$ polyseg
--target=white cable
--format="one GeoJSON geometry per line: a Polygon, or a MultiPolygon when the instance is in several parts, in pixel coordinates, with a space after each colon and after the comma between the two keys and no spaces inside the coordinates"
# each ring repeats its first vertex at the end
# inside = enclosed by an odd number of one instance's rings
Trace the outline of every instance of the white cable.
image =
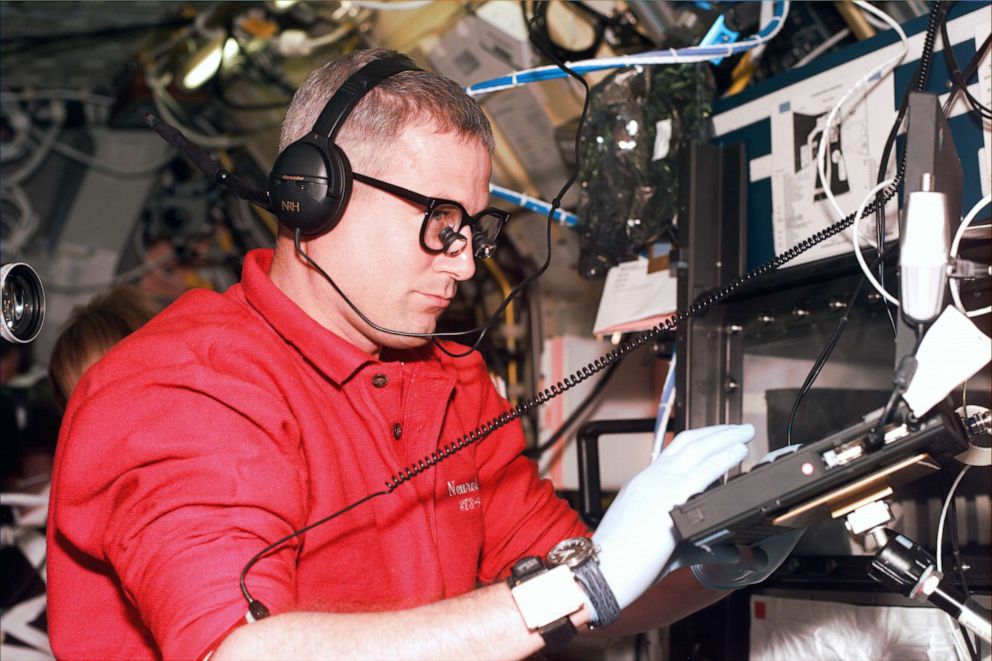
{"type": "Polygon", "coordinates": [[[869,24],[877,29],[885,31],[891,29],[891,26],[887,23],[877,18],[869,12],[862,9],[860,13],[862,16],[869,24]]]}
{"type": "MultiPolygon", "coordinates": [[[[712,52],[694,55],[684,55],[670,50],[630,55],[592,59],[564,63],[571,69],[580,75],[592,72],[639,65],[643,66],[705,62],[723,54],[716,55],[712,52]]],[[[546,66],[517,71],[499,76],[496,80],[507,80],[506,84],[484,81],[465,88],[467,94],[474,97],[511,89],[532,83],[562,77],[558,75],[561,71],[557,65],[546,66]],[[487,85],[480,89],[479,85],[487,85]]]]}
{"type": "Polygon", "coordinates": [[[31,493],[4,492],[0,494],[0,505],[15,507],[24,507],[47,506],[49,499],[48,493],[43,493],[39,494],[31,493]]]}
{"type": "Polygon", "coordinates": [[[206,11],[198,12],[194,18],[193,25],[197,33],[208,39],[213,39],[222,36],[226,34],[224,28],[217,26],[211,28],[207,26],[207,21],[213,18],[217,5],[207,7],[206,11]]]}
{"type": "Polygon", "coordinates": [[[945,500],[939,517],[937,537],[936,541],[937,557],[936,567],[938,572],[942,572],[942,546],[944,526],[947,513],[955,492],[961,480],[970,467],[970,465],[965,465],[960,472],[952,484],[945,500]]]}
{"type": "Polygon", "coordinates": [[[188,39],[196,29],[194,24],[187,24],[176,31],[172,37],[154,45],[150,46],[149,50],[139,53],[139,60],[155,64],[161,56],[171,51],[180,43],[188,39]]]}
{"type": "Polygon", "coordinates": [[[157,97],[153,97],[153,101],[165,104],[169,111],[173,113],[173,117],[183,114],[184,111],[180,103],[176,101],[174,97],[168,92],[168,87],[173,83],[173,75],[170,73],[165,73],[156,81],[159,85],[156,89],[161,90],[162,94],[157,97]]]}
{"type": "Polygon", "coordinates": [[[880,183],[870,190],[860,205],[856,213],[852,227],[852,236],[851,240],[853,244],[855,257],[864,274],[872,286],[888,301],[898,307],[899,301],[882,286],[875,278],[867,264],[861,251],[860,244],[858,227],[862,215],[872,199],[876,196],[878,192],[891,185],[895,179],[888,179],[880,183]]]}
{"type": "MultiPolygon", "coordinates": [[[[490,182],[489,188],[492,195],[511,202],[521,207],[539,214],[547,215],[552,205],[547,202],[534,198],[524,193],[514,191],[490,182]]],[[[555,219],[560,223],[567,226],[574,227],[580,223],[577,215],[560,207],[555,210],[555,219]]]]}
{"type": "MultiPolygon", "coordinates": [[[[143,233],[142,228],[137,228],[134,233],[133,240],[133,245],[141,263],[130,269],[114,276],[110,280],[98,282],[82,283],[65,283],[59,282],[44,274],[40,274],[47,287],[65,293],[76,293],[109,288],[133,282],[147,274],[158,271],[176,260],[175,250],[170,250],[152,259],[148,255],[143,239],[143,233]]],[[[172,283],[182,286],[180,282],[163,274],[164,279],[172,283]]]]}
{"type": "Polygon", "coordinates": [[[85,283],[69,283],[57,282],[53,279],[42,274],[42,278],[47,288],[65,293],[83,292],[113,287],[135,281],[147,274],[155,271],[175,261],[176,257],[172,250],[157,257],[121,273],[106,281],[85,283]]]}
{"type": "MultiPolygon", "coordinates": [[[[761,2],[761,10],[759,16],[759,25],[767,25],[771,20],[774,15],[774,2],[769,0],[765,0],[761,2]]],[[[750,59],[751,63],[756,63],[762,56],[766,47],[766,43],[762,43],[757,45],[749,51],[750,59]]]]}
{"type": "Polygon", "coordinates": [[[176,102],[167,91],[165,83],[162,78],[157,78],[151,70],[146,70],[146,82],[151,90],[156,108],[166,122],[181,130],[189,140],[202,146],[213,148],[228,148],[241,145],[247,140],[243,137],[209,136],[192,129],[185,125],[168,109],[167,104],[176,102]]]}
{"type": "MultiPolygon", "coordinates": [[[[93,157],[67,144],[56,141],[52,144],[51,149],[67,157],[77,161],[89,167],[109,175],[134,178],[146,177],[156,174],[171,162],[175,157],[171,147],[168,156],[155,163],[139,166],[124,166],[111,163],[93,157]]],[[[33,133],[42,134],[41,130],[32,125],[31,129],[33,133]]]]}
{"type": "Polygon", "coordinates": [[[8,91],[0,91],[0,102],[5,104],[24,101],[49,100],[77,101],[102,105],[109,107],[113,105],[116,100],[112,97],[105,95],[93,93],[85,89],[65,89],[51,88],[49,89],[30,89],[18,92],[8,91]]]}
{"type": "Polygon", "coordinates": [[[311,49],[314,49],[334,44],[349,34],[356,28],[351,25],[340,25],[334,30],[318,37],[308,38],[308,44],[311,49]]]}
{"type": "Polygon", "coordinates": [[[417,9],[430,4],[430,0],[393,0],[388,2],[372,0],[350,0],[350,4],[359,7],[367,9],[386,11],[403,11],[417,9]]]}
{"type": "MultiPolygon", "coordinates": [[[[176,261],[176,256],[173,250],[163,254],[153,259],[149,260],[115,276],[113,280],[109,283],[112,286],[127,284],[138,280],[145,275],[156,271],[176,261]]],[[[175,283],[177,281],[173,278],[165,278],[175,283]]],[[[91,284],[88,288],[92,288],[91,284]]]]}
{"type": "Polygon", "coordinates": [[[11,222],[10,214],[4,214],[1,222],[9,228],[9,232],[1,247],[12,256],[19,255],[36,232],[39,225],[39,218],[24,190],[18,186],[0,188],[0,199],[5,200],[17,208],[19,215],[11,222]]]}
{"type": "Polygon", "coordinates": [[[908,52],[908,39],[901,26],[886,14],[867,3],[861,0],[854,0],[857,6],[874,14],[890,25],[898,33],[902,46],[902,51],[879,66],[871,70],[846,92],[840,99],[828,115],[825,126],[821,134],[817,158],[817,172],[826,197],[832,206],[838,219],[842,219],[845,215],[837,202],[831,190],[830,181],[826,175],[827,148],[830,142],[830,136],[833,125],[841,108],[850,96],[877,76],[879,82],[901,62],[908,52]]]}
{"type": "MultiPolygon", "coordinates": [[[[949,251],[949,258],[956,259],[960,243],[966,230],[977,216],[979,211],[989,204],[992,199],[992,194],[987,194],[970,210],[957,229],[949,251]]],[[[957,278],[950,278],[950,284],[951,294],[956,308],[968,317],[976,317],[992,312],[992,305],[969,311],[965,309],[960,297],[960,284],[957,278]]]]}
{"type": "Polygon", "coordinates": [[[52,100],[50,104],[52,126],[43,135],[37,148],[23,165],[14,172],[3,176],[1,185],[5,188],[16,186],[29,178],[48,156],[54,143],[62,129],[65,118],[65,104],[61,101],[52,100]]]}
{"type": "Polygon", "coordinates": [[[6,162],[18,159],[29,151],[29,130],[31,123],[30,117],[21,109],[17,103],[5,103],[2,107],[2,113],[8,116],[8,123],[14,130],[14,139],[0,145],[0,162],[6,162]]]}
{"type": "Polygon", "coordinates": [[[849,28],[844,28],[827,39],[809,52],[794,64],[791,68],[795,69],[804,66],[818,57],[827,51],[835,45],[851,34],[849,28]]]}

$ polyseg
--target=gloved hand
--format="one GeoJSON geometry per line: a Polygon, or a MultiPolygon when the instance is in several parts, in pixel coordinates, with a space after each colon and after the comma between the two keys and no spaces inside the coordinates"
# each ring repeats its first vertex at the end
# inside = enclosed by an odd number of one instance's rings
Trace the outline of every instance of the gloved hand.
{"type": "Polygon", "coordinates": [[[789,555],[805,531],[805,528],[799,528],[787,532],[771,536],[748,546],[725,545],[714,547],[714,557],[691,565],[691,570],[701,584],[709,589],[732,590],[762,582],[776,570],[789,555]]]}
{"type": "MultiPolygon", "coordinates": [[[[762,582],[784,562],[805,532],[805,527],[770,536],[747,546],[725,544],[715,546],[708,551],[691,544],[680,544],[668,569],[673,569],[677,566],[691,565],[692,572],[703,586],[713,589],[732,590],[762,582]]],[[[755,468],[798,450],[799,445],[791,445],[769,452],[756,463],[755,468]]]]}
{"type": "Polygon", "coordinates": [[[752,425],[720,425],[686,431],[678,435],[653,463],[636,475],[624,485],[593,535],[593,541],[598,548],[600,570],[612,590],[621,609],[630,604],[654,582],[668,561],[676,545],[676,532],[670,514],[672,508],[683,503],[745,458],[747,454],[746,444],[755,435],[752,425]]]}

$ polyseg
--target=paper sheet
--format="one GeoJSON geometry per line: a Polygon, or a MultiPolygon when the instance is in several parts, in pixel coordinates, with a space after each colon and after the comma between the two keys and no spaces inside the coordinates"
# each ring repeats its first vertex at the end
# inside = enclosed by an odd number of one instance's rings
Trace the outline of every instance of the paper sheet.
{"type": "Polygon", "coordinates": [[[648,274],[648,259],[640,259],[630,262],[626,262],[612,268],[608,272],[593,330],[594,335],[604,335],[620,332],[644,330],[657,324],[675,312],[677,303],[677,280],[665,269],[648,274]]]}
{"type": "Polygon", "coordinates": [[[912,381],[903,397],[917,417],[921,417],[955,388],[976,373],[992,360],[992,340],[981,332],[972,321],[954,307],[949,305],[927,331],[916,354],[918,365],[912,381]]]}
{"type": "MultiPolygon", "coordinates": [[[[827,183],[819,182],[816,159],[828,115],[836,103],[864,72],[865,61],[857,60],[842,67],[852,70],[843,72],[829,71],[814,77],[800,85],[805,88],[788,101],[781,103],[771,115],[772,155],[773,240],[776,254],[783,252],[803,239],[839,220],[823,189],[827,184],[844,213],[854,212],[875,181],[883,145],[894,115],[892,107],[893,83],[891,74],[869,84],[868,91],[855,93],[837,116],[829,136],[829,149],[826,167],[827,183]]],[[[825,241],[791,262],[789,266],[851,250],[849,233],[845,232],[825,241]]],[[[887,212],[886,235],[888,239],[894,238],[897,227],[897,205],[893,204],[887,212]]],[[[890,49],[884,49],[872,58],[884,63],[890,49]]],[[[867,236],[874,236],[874,222],[862,224],[867,236]]]]}

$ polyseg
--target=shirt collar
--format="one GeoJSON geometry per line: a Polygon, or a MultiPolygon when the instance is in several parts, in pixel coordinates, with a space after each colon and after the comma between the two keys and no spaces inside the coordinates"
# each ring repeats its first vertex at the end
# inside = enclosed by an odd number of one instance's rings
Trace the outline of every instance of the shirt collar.
{"type": "Polygon", "coordinates": [[[365,364],[378,361],[371,355],[356,347],[315,321],[273,283],[269,276],[273,255],[272,249],[257,249],[249,252],[244,259],[241,284],[248,303],[257,310],[272,328],[318,369],[338,384],[343,384],[365,364]]]}

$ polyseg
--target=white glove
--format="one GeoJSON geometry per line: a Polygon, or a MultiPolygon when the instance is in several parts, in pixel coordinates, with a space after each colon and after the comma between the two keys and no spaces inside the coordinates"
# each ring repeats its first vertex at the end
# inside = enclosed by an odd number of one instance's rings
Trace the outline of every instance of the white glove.
{"type": "Polygon", "coordinates": [[[754,426],[747,425],[721,425],[686,431],[678,435],[653,463],[636,475],[624,485],[593,535],[593,541],[598,548],[600,570],[612,590],[621,609],[633,602],[656,580],[675,548],[677,535],[670,514],[672,508],[685,502],[745,458],[747,454],[746,444],[754,435],[754,426]]]}

